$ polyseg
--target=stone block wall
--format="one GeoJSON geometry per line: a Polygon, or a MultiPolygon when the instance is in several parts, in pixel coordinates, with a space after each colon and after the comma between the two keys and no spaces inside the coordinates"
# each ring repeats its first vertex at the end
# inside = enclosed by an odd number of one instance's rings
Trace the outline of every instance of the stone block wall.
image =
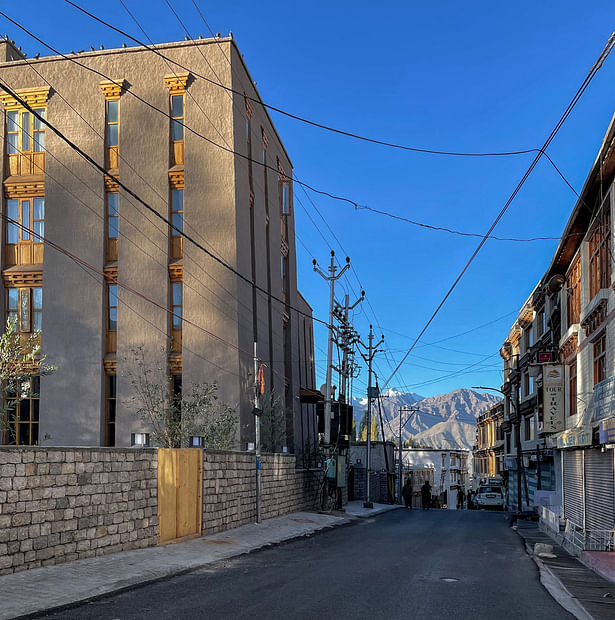
{"type": "MultiPolygon", "coordinates": [[[[203,517],[202,530],[204,535],[220,532],[256,521],[256,489],[255,472],[256,462],[254,453],[236,452],[226,452],[206,450],[203,457],[203,517]]],[[[323,470],[296,470],[296,456],[286,454],[266,454],[261,456],[261,484],[262,490],[261,517],[265,519],[293,512],[314,510],[318,509],[317,497],[323,470]]]]}
{"type": "MultiPolygon", "coordinates": [[[[121,448],[51,448],[2,446],[0,450],[0,575],[28,569],[132,549],[153,546],[159,543],[157,450],[121,448]]],[[[203,535],[229,530],[256,521],[255,457],[253,453],[211,451],[203,451],[203,535]]],[[[286,454],[262,455],[262,519],[269,518],[297,511],[317,510],[322,470],[297,470],[295,456],[286,454]]]]}
{"type": "Polygon", "coordinates": [[[157,486],[157,450],[82,448],[15,448],[3,447],[0,451],[0,575],[27,569],[154,545],[158,543],[157,486]]]}

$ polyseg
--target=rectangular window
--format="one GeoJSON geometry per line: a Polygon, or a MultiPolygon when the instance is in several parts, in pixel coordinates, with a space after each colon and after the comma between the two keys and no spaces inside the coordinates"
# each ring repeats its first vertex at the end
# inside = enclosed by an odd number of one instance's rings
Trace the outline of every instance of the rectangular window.
{"type": "Polygon", "coordinates": [[[594,344],[594,385],[595,385],[606,378],[606,334],[603,334],[594,344]]]}
{"type": "Polygon", "coordinates": [[[570,364],[569,369],[569,415],[576,415],[577,411],[577,365],[575,360],[570,364]]]}
{"type": "Polygon", "coordinates": [[[34,109],[34,114],[24,110],[14,110],[7,112],[6,120],[7,150],[9,155],[16,154],[20,152],[28,153],[35,152],[44,152],[45,138],[45,124],[40,120],[45,118],[45,108],[34,109]]]}
{"type": "Polygon", "coordinates": [[[107,127],[106,138],[108,147],[119,145],[119,100],[109,100],[106,102],[107,106],[107,127]]]}
{"type": "Polygon", "coordinates": [[[117,289],[118,288],[116,284],[109,284],[107,288],[107,331],[117,331],[117,308],[118,304],[117,289]]]}
{"type": "Polygon", "coordinates": [[[42,326],[42,288],[38,287],[36,288],[21,288],[23,289],[11,288],[7,289],[7,320],[13,321],[17,318],[16,330],[23,333],[41,332],[42,326]]]}
{"type": "Polygon", "coordinates": [[[183,203],[183,189],[171,189],[171,221],[174,227],[171,232],[172,236],[180,236],[180,232],[183,232],[183,216],[184,212],[183,203]]]}
{"type": "Polygon", "coordinates": [[[172,330],[181,330],[182,328],[183,286],[182,282],[172,282],[172,330]]]}
{"type": "Polygon", "coordinates": [[[280,181],[280,213],[282,217],[286,217],[290,215],[291,207],[291,195],[292,191],[291,184],[291,179],[281,178],[280,181]]]}
{"type": "Polygon", "coordinates": [[[566,298],[567,296],[567,309],[568,327],[579,322],[581,309],[581,273],[580,256],[575,261],[568,274],[567,279],[566,298]]]}
{"type": "Polygon", "coordinates": [[[106,158],[106,165],[107,169],[115,170],[119,168],[119,99],[111,99],[106,101],[106,125],[105,136],[106,158]]]}
{"type": "Polygon", "coordinates": [[[597,294],[599,290],[610,286],[610,270],[611,272],[610,255],[611,232],[610,225],[610,201],[608,197],[596,217],[597,223],[590,237],[589,242],[590,266],[589,264],[590,286],[590,301],[597,294]]]}
{"type": "Polygon", "coordinates": [[[29,198],[25,199],[7,199],[7,212],[9,219],[14,221],[9,222],[7,226],[7,243],[14,244],[25,241],[29,242],[42,243],[44,234],[44,215],[45,209],[44,198],[29,198]]]}
{"type": "Polygon", "coordinates": [[[184,95],[171,95],[171,115],[172,119],[171,124],[171,137],[173,142],[184,141],[184,95]]]}
{"type": "Polygon", "coordinates": [[[38,431],[40,396],[40,376],[33,376],[24,380],[20,387],[18,395],[14,392],[5,394],[5,406],[7,410],[7,427],[1,435],[3,444],[14,445],[38,445],[39,435],[38,431]]]}
{"type": "Polygon", "coordinates": [[[116,375],[106,375],[106,389],[105,434],[105,445],[109,447],[115,446],[115,434],[116,412],[117,384],[116,379],[116,375]]]}
{"type": "Polygon", "coordinates": [[[106,210],[106,261],[116,261],[118,257],[119,218],[119,194],[116,192],[107,192],[105,196],[106,210]]]}

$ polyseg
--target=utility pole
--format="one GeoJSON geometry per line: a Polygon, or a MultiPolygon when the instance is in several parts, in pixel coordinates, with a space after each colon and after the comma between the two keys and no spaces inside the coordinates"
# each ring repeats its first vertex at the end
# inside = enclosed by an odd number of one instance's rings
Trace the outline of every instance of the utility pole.
{"type": "Polygon", "coordinates": [[[371,476],[371,404],[373,395],[372,392],[372,362],[375,355],[378,351],[377,347],[384,343],[384,334],[379,342],[374,347],[373,342],[374,337],[373,332],[373,327],[371,324],[368,339],[368,346],[359,341],[362,346],[368,350],[368,356],[362,355],[368,365],[368,379],[367,398],[368,402],[367,417],[367,473],[366,496],[366,500],[363,504],[365,508],[373,508],[373,504],[371,501],[370,474],[371,476]]]}
{"type": "Polygon", "coordinates": [[[349,295],[345,294],[345,302],[343,307],[339,302],[335,302],[334,315],[340,323],[339,336],[335,342],[342,352],[342,362],[339,368],[333,367],[339,374],[339,392],[338,399],[342,402],[348,402],[347,396],[350,372],[349,363],[349,358],[352,354],[354,345],[358,342],[359,338],[358,334],[349,322],[349,311],[353,309],[364,300],[365,295],[365,291],[361,291],[361,295],[351,306],[349,300],[349,295]]]}
{"type": "Polygon", "coordinates": [[[335,283],[350,266],[350,258],[346,256],[346,264],[336,275],[337,269],[335,262],[335,253],[331,250],[331,258],[330,265],[328,269],[330,275],[328,276],[323,273],[318,266],[315,258],[313,261],[313,269],[322,277],[329,282],[330,286],[329,320],[328,333],[327,369],[326,374],[326,389],[324,405],[324,441],[325,445],[330,445],[331,407],[331,387],[332,365],[332,359],[334,336],[333,319],[334,321],[335,283]]]}
{"type": "Polygon", "coordinates": [[[256,523],[261,523],[261,498],[262,494],[261,487],[261,431],[260,427],[261,421],[260,419],[262,411],[259,407],[260,402],[259,393],[260,391],[259,362],[257,355],[257,343],[255,340],[253,353],[254,375],[254,405],[255,427],[255,440],[256,480],[256,523]]]}
{"type": "Polygon", "coordinates": [[[402,494],[403,462],[403,447],[402,440],[403,442],[402,431],[403,427],[410,420],[410,416],[418,412],[420,410],[416,407],[411,407],[403,406],[399,408],[399,461],[398,466],[399,478],[398,482],[399,498],[399,503],[402,504],[402,494]],[[408,413],[409,415],[405,422],[402,423],[402,413],[408,413]]]}
{"type": "Polygon", "coordinates": [[[515,419],[516,417],[515,430],[516,455],[517,471],[517,509],[519,516],[522,512],[522,488],[523,462],[521,440],[521,419],[519,407],[519,394],[520,372],[517,368],[516,373],[515,381],[513,381],[513,388],[515,391],[515,419]]]}

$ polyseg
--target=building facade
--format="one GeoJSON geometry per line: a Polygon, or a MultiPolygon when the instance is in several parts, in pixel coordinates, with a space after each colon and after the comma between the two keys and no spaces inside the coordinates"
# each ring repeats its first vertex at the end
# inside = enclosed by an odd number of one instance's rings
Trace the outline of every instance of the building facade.
{"type": "Polygon", "coordinates": [[[502,348],[505,380],[502,390],[507,395],[502,428],[505,440],[504,470],[508,478],[509,508],[517,509],[517,472],[521,471],[523,508],[539,508],[547,525],[559,533],[560,525],[564,523],[566,540],[578,549],[612,550],[614,545],[615,507],[615,285],[613,274],[614,262],[612,246],[615,158],[613,151],[615,124],[612,120],[595,161],[585,182],[548,269],[521,311],[502,348]],[[521,437],[521,453],[517,453],[515,440],[518,433],[521,437]]]}
{"type": "Polygon", "coordinates": [[[135,368],[135,349],[142,346],[146,360],[172,392],[190,390],[193,384],[216,382],[220,399],[238,409],[237,445],[241,450],[255,446],[254,383],[263,394],[275,393],[284,407],[278,431],[287,452],[299,452],[317,439],[314,405],[301,404],[300,387],[315,388],[311,308],[297,289],[291,162],[257,92],[236,45],[230,37],[156,45],[157,54],[140,47],[26,59],[9,40],[0,41],[0,78],[18,97],[3,92],[2,240],[3,316],[15,318],[22,338],[40,329],[42,351],[57,371],[36,380],[36,396],[21,404],[2,437],[3,443],[29,445],[125,446],[146,441],[151,429],[135,416],[135,392],[126,374],[135,368]],[[103,174],[67,144],[64,136],[107,171],[103,174]],[[64,135],[58,135],[42,122],[43,117],[64,135]],[[204,76],[189,71],[197,66],[204,76]]]}
{"type": "Polygon", "coordinates": [[[477,417],[477,423],[476,444],[473,449],[472,469],[473,473],[473,487],[477,486],[480,479],[485,477],[501,475],[503,470],[504,442],[501,426],[504,418],[504,401],[494,405],[477,417]]]}

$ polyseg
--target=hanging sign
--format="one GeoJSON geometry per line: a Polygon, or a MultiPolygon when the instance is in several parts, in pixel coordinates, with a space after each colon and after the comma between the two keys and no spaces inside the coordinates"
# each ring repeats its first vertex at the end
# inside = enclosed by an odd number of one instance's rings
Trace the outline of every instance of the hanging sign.
{"type": "Polygon", "coordinates": [[[557,432],[564,430],[565,426],[563,366],[558,364],[548,364],[543,366],[543,431],[548,433],[557,432]]]}
{"type": "Polygon", "coordinates": [[[599,431],[599,440],[601,444],[615,443],[615,417],[611,417],[600,422],[599,431]]]}
{"type": "Polygon", "coordinates": [[[595,385],[593,394],[594,398],[594,413],[593,418],[595,422],[615,415],[615,377],[612,376],[602,381],[595,385]]]}

